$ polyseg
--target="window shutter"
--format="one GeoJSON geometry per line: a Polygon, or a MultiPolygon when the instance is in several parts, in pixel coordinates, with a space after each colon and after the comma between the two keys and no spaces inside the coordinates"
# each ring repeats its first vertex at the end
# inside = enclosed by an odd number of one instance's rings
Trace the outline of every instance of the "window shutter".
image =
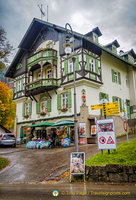
{"type": "Polygon", "coordinates": [[[68,74],[68,60],[65,60],[64,63],[64,75],[68,74]]]}
{"type": "Polygon", "coordinates": [[[71,91],[69,91],[68,94],[68,108],[71,108],[71,91]]]}
{"type": "Polygon", "coordinates": [[[116,101],[116,97],[114,95],[112,98],[113,103],[114,102],[116,101]]]}
{"type": "Polygon", "coordinates": [[[122,112],[122,100],[123,99],[119,98],[120,108],[120,112],[122,112]]]}
{"type": "Polygon", "coordinates": [[[79,56],[76,56],[75,65],[75,71],[78,71],[79,69],[79,56]]]}
{"type": "Polygon", "coordinates": [[[112,82],[115,82],[114,70],[112,68],[112,82]]]}
{"type": "Polygon", "coordinates": [[[24,90],[24,79],[21,79],[21,90],[24,90]]]}
{"type": "Polygon", "coordinates": [[[102,93],[99,93],[99,100],[101,100],[103,98],[102,93]]]}
{"type": "Polygon", "coordinates": [[[58,94],[57,97],[57,109],[60,110],[61,110],[61,94],[58,94]]]}
{"type": "Polygon", "coordinates": [[[86,55],[86,69],[90,71],[90,64],[89,59],[89,55],[86,55]]]}
{"type": "Polygon", "coordinates": [[[25,103],[23,103],[22,106],[22,115],[24,118],[25,112],[25,103]]]}
{"type": "Polygon", "coordinates": [[[40,102],[37,102],[36,105],[36,114],[40,114],[40,102]]]}
{"type": "Polygon", "coordinates": [[[95,59],[95,71],[98,75],[98,61],[99,60],[95,59]]]}
{"type": "Polygon", "coordinates": [[[29,115],[32,115],[32,102],[30,102],[29,105],[29,115]]]}
{"type": "Polygon", "coordinates": [[[51,99],[48,99],[47,102],[47,111],[50,112],[51,112],[51,99]]]}
{"type": "Polygon", "coordinates": [[[118,72],[118,77],[119,83],[121,86],[121,77],[120,72],[118,72]]]}
{"type": "Polygon", "coordinates": [[[107,94],[106,93],[105,97],[108,101],[109,103],[109,95],[107,94]]]}

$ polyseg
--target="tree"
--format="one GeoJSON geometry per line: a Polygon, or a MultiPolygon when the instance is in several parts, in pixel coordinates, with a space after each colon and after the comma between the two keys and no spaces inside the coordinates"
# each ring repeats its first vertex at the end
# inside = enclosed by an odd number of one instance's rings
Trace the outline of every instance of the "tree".
{"type": "Polygon", "coordinates": [[[14,121],[16,114],[16,103],[12,101],[13,97],[13,90],[10,90],[6,84],[2,82],[0,82],[0,124],[4,126],[5,128],[9,129],[13,129],[14,125],[14,121]]]}
{"type": "Polygon", "coordinates": [[[0,27],[0,73],[2,70],[3,72],[5,68],[5,64],[9,62],[8,61],[9,56],[13,50],[12,44],[11,46],[8,40],[7,41],[6,33],[2,27],[0,27]]]}

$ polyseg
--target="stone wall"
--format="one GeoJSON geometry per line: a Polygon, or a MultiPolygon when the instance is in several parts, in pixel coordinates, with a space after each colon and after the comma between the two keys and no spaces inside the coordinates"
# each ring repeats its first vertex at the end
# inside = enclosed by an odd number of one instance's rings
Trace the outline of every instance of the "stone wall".
{"type": "Polygon", "coordinates": [[[103,182],[136,182],[136,166],[130,166],[124,165],[124,166],[116,164],[108,164],[105,166],[86,166],[86,170],[85,172],[86,176],[86,180],[88,181],[103,182]]]}

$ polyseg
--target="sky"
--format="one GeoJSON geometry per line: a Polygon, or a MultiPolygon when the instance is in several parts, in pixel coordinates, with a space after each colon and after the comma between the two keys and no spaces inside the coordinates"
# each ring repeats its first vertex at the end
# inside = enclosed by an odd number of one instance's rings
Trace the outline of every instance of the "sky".
{"type": "Polygon", "coordinates": [[[41,14],[38,5],[43,5],[43,10],[45,13],[45,17],[43,17],[43,20],[47,21],[47,4],[48,6],[48,22],[64,27],[66,23],[70,23],[73,30],[82,34],[86,34],[94,28],[98,26],[103,35],[99,39],[100,44],[105,45],[117,39],[120,45],[119,50],[127,51],[133,48],[136,53],[136,0],[0,0],[0,26],[2,26],[7,33],[7,38],[16,51],[20,42],[28,28],[33,18],[37,18],[41,19],[41,14]]]}

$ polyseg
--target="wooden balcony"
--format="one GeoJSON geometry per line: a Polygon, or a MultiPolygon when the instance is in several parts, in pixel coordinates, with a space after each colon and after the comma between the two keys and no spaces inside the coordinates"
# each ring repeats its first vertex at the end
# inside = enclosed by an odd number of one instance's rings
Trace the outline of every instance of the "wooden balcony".
{"type": "Polygon", "coordinates": [[[29,95],[31,94],[34,95],[42,93],[48,91],[55,89],[59,86],[59,82],[58,80],[54,78],[49,78],[51,79],[42,79],[35,81],[32,82],[26,85],[26,95],[30,96],[29,95]]]}

